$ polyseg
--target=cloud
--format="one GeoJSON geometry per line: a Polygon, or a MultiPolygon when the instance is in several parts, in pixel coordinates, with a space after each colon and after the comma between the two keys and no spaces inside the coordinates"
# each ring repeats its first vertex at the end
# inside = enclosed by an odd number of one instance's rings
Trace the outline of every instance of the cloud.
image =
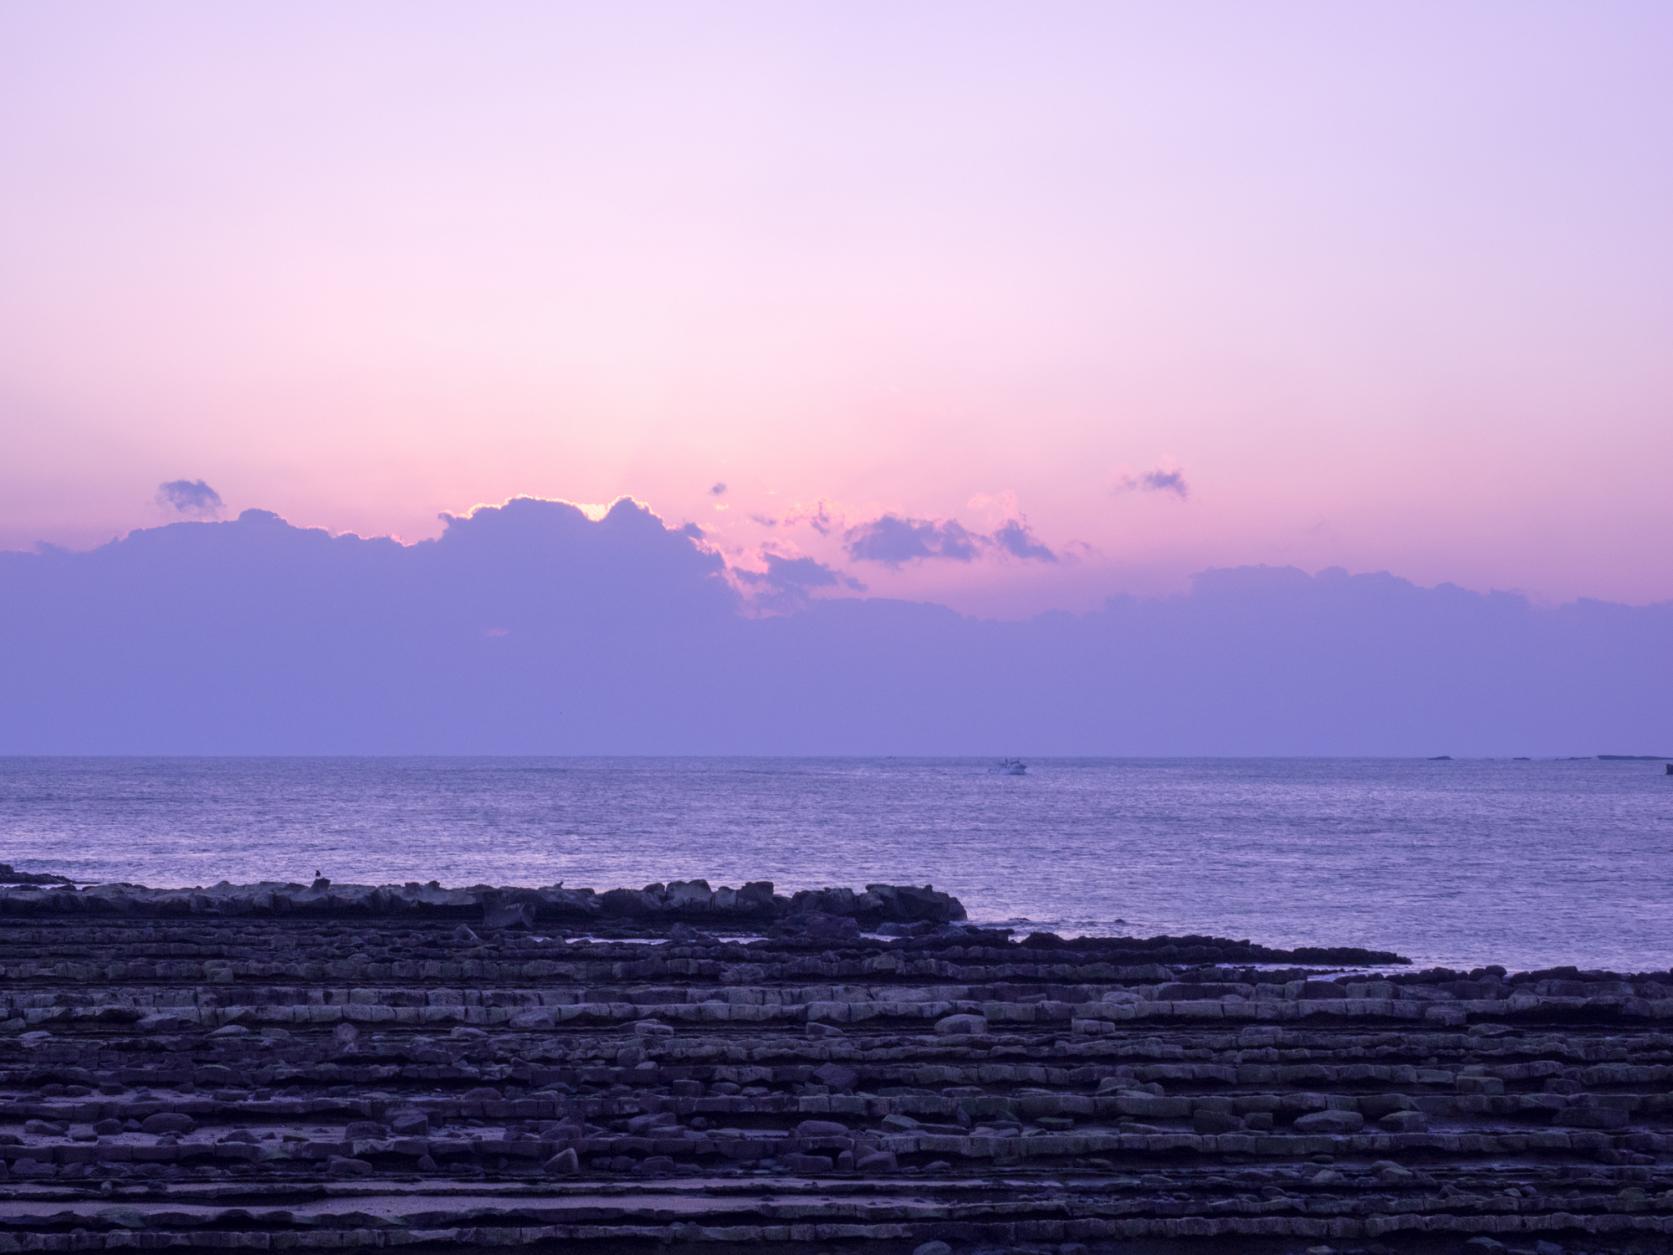
{"type": "Polygon", "coordinates": [[[814,531],[822,536],[828,535],[841,526],[841,522],[829,509],[826,502],[821,499],[813,509],[799,506],[793,508],[779,520],[785,527],[805,523],[814,531]]]}
{"type": "Polygon", "coordinates": [[[804,556],[790,557],[766,551],[763,555],[768,567],[767,577],[774,582],[788,586],[810,589],[833,587],[843,587],[858,591],[866,586],[858,580],[810,557],[804,556]]]}
{"type": "Polygon", "coordinates": [[[1058,561],[1058,555],[1034,536],[1025,519],[1011,519],[1001,525],[992,535],[992,542],[1003,551],[1017,558],[1054,563],[1058,561]]]}
{"type": "Polygon", "coordinates": [[[739,569],[733,572],[741,582],[754,588],[756,603],[764,608],[779,611],[789,611],[803,607],[815,591],[829,589],[842,589],[855,592],[865,591],[865,586],[862,582],[811,557],[785,555],[765,548],[760,555],[766,569],[762,571],[739,569]]]}
{"type": "MultiPolygon", "coordinates": [[[[1000,623],[917,602],[860,595],[840,569],[781,549],[755,555],[750,576],[728,571],[713,548],[628,499],[592,515],[566,502],[521,498],[449,518],[439,538],[410,544],[295,527],[270,512],[250,509],[231,521],[145,529],[92,551],[0,552],[0,604],[28,606],[29,613],[0,616],[0,753],[879,754],[1353,755],[1666,753],[1673,675],[1662,657],[1673,634],[1673,604],[1638,607],[1589,602],[1544,609],[1516,596],[1417,586],[1391,576],[1250,567],[1204,573],[1181,596],[1114,598],[1099,610],[1000,623]]],[[[934,524],[904,534],[927,549],[973,535],[934,524]]]]}
{"type": "Polygon", "coordinates": [[[711,485],[708,491],[710,495],[718,497],[726,494],[728,490],[728,485],[722,481],[717,481],[711,485]]]}
{"type": "Polygon", "coordinates": [[[976,533],[955,520],[929,520],[886,514],[846,530],[843,546],[851,559],[898,567],[907,563],[935,559],[947,559],[963,563],[974,561],[984,549],[994,549],[1018,559],[1055,562],[1058,556],[1035,536],[1024,518],[1006,520],[991,534],[976,533]]]}
{"type": "Polygon", "coordinates": [[[925,520],[886,514],[847,530],[844,535],[844,546],[851,559],[898,567],[906,563],[930,559],[947,559],[960,562],[971,562],[976,556],[984,538],[972,533],[955,520],[925,520]]]}
{"type": "Polygon", "coordinates": [[[1117,491],[1137,491],[1170,493],[1183,500],[1189,497],[1189,486],[1181,469],[1160,467],[1135,475],[1131,474],[1124,476],[1117,486],[1117,491]]]}
{"type": "Polygon", "coordinates": [[[223,501],[217,492],[203,480],[189,480],[182,479],[161,483],[158,487],[155,499],[160,506],[187,517],[206,519],[218,517],[223,509],[223,501]]]}

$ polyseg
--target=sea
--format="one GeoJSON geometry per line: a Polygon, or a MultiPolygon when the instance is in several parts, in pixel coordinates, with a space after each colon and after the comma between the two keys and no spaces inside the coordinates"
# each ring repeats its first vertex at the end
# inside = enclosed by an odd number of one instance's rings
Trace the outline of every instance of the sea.
{"type": "Polygon", "coordinates": [[[1277,945],[1351,945],[1393,950],[1425,965],[1666,971],[1673,963],[1673,781],[1659,761],[1326,759],[1037,759],[1020,776],[1001,773],[990,760],[910,758],[22,758],[0,759],[0,861],[86,880],[181,886],[264,880],[309,882],[317,872],[340,882],[629,886],[701,877],[716,885],[767,879],[781,890],[881,882],[930,884],[958,895],[975,921],[1064,934],[1211,934],[1277,945]]]}

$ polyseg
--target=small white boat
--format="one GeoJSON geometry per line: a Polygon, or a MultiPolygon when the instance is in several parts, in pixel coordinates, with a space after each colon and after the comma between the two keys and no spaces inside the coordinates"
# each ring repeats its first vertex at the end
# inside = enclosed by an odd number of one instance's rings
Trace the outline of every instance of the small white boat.
{"type": "Polygon", "coordinates": [[[995,770],[1004,774],[1019,776],[1026,774],[1027,768],[1025,763],[1017,758],[1004,758],[998,763],[995,770]]]}

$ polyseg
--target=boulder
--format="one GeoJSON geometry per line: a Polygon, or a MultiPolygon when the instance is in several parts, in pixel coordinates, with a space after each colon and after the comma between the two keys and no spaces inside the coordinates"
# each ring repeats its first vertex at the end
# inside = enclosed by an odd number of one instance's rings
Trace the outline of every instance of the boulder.
{"type": "Polygon", "coordinates": [[[676,912],[707,914],[713,904],[714,895],[706,880],[699,879],[688,881],[670,881],[665,894],[665,900],[669,909],[676,912]]]}
{"type": "Polygon", "coordinates": [[[1295,1130],[1300,1133],[1347,1134],[1358,1132],[1365,1124],[1364,1116],[1358,1112],[1331,1108],[1305,1114],[1297,1118],[1294,1124],[1295,1130]]]}
{"type": "Polygon", "coordinates": [[[398,1136],[407,1137],[421,1137],[428,1134],[430,1125],[428,1118],[423,1112],[415,1110],[404,1110],[390,1114],[388,1124],[391,1131],[398,1136]]]}
{"type": "Polygon", "coordinates": [[[142,1032],[172,1032],[185,1031],[195,1027],[194,1021],[182,1015],[169,1013],[154,1013],[141,1016],[134,1024],[135,1029],[142,1032]]]}
{"type": "Polygon", "coordinates": [[[535,913],[533,907],[526,902],[510,900],[500,900],[484,903],[482,925],[488,929],[510,929],[531,930],[535,923],[535,913]]]}

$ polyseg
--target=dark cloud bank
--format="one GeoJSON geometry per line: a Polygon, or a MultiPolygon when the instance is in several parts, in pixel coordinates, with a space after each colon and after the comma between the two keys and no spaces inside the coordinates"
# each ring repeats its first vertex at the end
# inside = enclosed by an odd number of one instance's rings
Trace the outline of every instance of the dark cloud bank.
{"type": "Polygon", "coordinates": [[[1673,751],[1673,603],[1639,609],[1593,602],[1539,610],[1518,597],[1421,588],[1391,577],[1252,568],[1206,572],[1182,598],[1115,599],[1091,615],[1050,614],[1015,624],[971,619],[935,606],[877,599],[816,597],[846,578],[815,563],[784,557],[756,582],[794,612],[753,618],[716,558],[690,534],[625,501],[596,524],[568,505],[526,500],[449,521],[440,539],[412,546],[296,528],[261,510],[221,523],[182,523],[139,532],[90,553],[0,553],[0,753],[616,753],[1542,754],[1673,751]]]}

